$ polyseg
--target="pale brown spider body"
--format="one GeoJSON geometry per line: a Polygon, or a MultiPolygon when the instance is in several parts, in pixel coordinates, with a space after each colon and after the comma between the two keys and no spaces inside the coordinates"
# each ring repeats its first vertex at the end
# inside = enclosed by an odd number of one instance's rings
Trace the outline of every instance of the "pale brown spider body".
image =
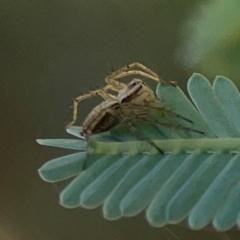
{"type": "Polygon", "coordinates": [[[82,125],[82,130],[81,135],[85,137],[89,135],[101,133],[109,130],[120,123],[120,119],[117,116],[117,111],[119,110],[120,106],[119,102],[118,101],[110,100],[106,100],[101,103],[94,108],[92,110],[87,116],[84,121],[82,125]]]}

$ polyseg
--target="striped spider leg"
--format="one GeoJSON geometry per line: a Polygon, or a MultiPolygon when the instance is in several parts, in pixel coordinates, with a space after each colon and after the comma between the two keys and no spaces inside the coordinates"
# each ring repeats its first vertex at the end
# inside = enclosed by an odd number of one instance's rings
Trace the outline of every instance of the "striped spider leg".
{"type": "Polygon", "coordinates": [[[136,121],[148,123],[156,125],[160,125],[170,129],[172,128],[174,129],[178,129],[186,131],[193,132],[200,134],[204,134],[204,132],[193,128],[184,126],[180,124],[174,124],[166,122],[161,121],[157,120],[162,117],[164,117],[164,115],[169,114],[173,115],[174,117],[183,119],[188,122],[191,121],[186,118],[182,117],[182,116],[172,112],[169,112],[168,110],[161,108],[153,107],[155,108],[150,107],[140,106],[129,103],[123,104],[125,103],[121,104],[122,108],[123,114],[129,121],[134,120],[138,120],[136,121]],[[157,119],[154,119],[151,114],[152,111],[157,111],[157,119]]]}
{"type": "MultiPolygon", "coordinates": [[[[181,119],[188,122],[193,123],[193,121],[170,110],[166,108],[161,100],[156,97],[152,89],[141,80],[139,79],[133,79],[130,83],[126,85],[126,87],[119,92],[117,97],[119,102],[122,104],[124,103],[128,103],[128,107],[132,109],[141,109],[141,112],[145,107],[145,114],[141,114],[141,121],[144,121],[149,122],[151,121],[146,119],[146,118],[149,113],[153,111],[158,111],[158,113],[159,117],[163,117],[166,115],[181,119]]],[[[157,122],[153,120],[152,123],[159,124],[170,128],[171,127],[177,129],[183,129],[183,130],[195,132],[200,134],[204,134],[204,132],[188,127],[186,127],[182,125],[172,125],[169,123],[157,122]]],[[[139,117],[135,117],[138,118],[140,121],[139,117]]],[[[138,115],[137,113],[136,116],[138,115]]]]}
{"type": "Polygon", "coordinates": [[[157,82],[157,83],[161,83],[174,86],[174,87],[178,85],[177,84],[175,81],[168,81],[164,80],[158,75],[150,69],[142,64],[138,62],[134,62],[114,72],[107,76],[105,80],[107,84],[111,85],[121,90],[126,86],[125,84],[120,82],[119,79],[123,78],[128,76],[137,75],[151,79],[157,82]]]}
{"type": "MultiPolygon", "coordinates": [[[[107,102],[116,100],[116,96],[112,95],[106,92],[110,89],[114,91],[116,91],[112,86],[108,85],[107,85],[103,88],[97,89],[89,92],[89,93],[81,95],[77,97],[73,100],[73,117],[72,121],[65,127],[69,127],[73,125],[74,125],[77,120],[77,114],[78,106],[79,102],[97,95],[101,96],[107,102]]],[[[105,104],[103,102],[102,105],[104,105],[105,104]]],[[[106,103],[105,103],[106,106],[108,104],[106,103]]],[[[103,107],[104,109],[104,106],[100,106],[103,107]]],[[[95,111],[97,111],[96,109],[95,111]]]]}

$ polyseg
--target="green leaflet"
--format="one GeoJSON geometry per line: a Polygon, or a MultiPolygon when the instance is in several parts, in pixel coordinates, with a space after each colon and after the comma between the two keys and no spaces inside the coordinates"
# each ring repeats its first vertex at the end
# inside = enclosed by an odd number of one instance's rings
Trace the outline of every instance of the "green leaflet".
{"type": "MultiPolygon", "coordinates": [[[[164,101],[166,108],[192,120],[193,124],[173,117],[162,120],[171,122],[171,129],[163,126],[136,122],[132,123],[134,127],[153,140],[155,144],[164,150],[165,154],[159,154],[155,148],[145,141],[141,141],[129,131],[128,127],[122,124],[113,129],[109,132],[91,137],[90,146],[87,146],[85,140],[50,139],[37,141],[43,145],[63,147],[83,151],[78,153],[51,160],[42,166],[39,170],[40,176],[46,181],[55,182],[78,175],[60,194],[60,202],[64,207],[71,208],[82,206],[86,208],[95,208],[103,204],[104,217],[110,220],[114,220],[124,216],[133,216],[146,209],[147,219],[152,226],[161,227],[167,224],[176,224],[187,218],[191,229],[201,229],[211,222],[217,230],[225,231],[236,225],[240,226],[240,206],[239,202],[240,190],[240,137],[240,98],[239,93],[234,84],[229,79],[222,77],[217,77],[212,87],[207,79],[199,74],[193,74],[188,83],[188,91],[195,105],[190,102],[180,88],[163,85],[157,86],[157,96],[164,101]],[[204,135],[173,127],[179,124],[203,131],[204,135]],[[83,164],[86,163],[86,170],[82,171],[83,164]],[[91,147],[91,151],[86,149],[91,147]]],[[[79,137],[80,127],[72,127],[66,130],[74,136],[79,137]]]]}

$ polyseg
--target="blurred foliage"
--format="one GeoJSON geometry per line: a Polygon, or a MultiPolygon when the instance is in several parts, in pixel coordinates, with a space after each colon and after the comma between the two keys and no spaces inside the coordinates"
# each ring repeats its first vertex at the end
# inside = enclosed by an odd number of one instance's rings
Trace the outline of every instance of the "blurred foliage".
{"type": "Polygon", "coordinates": [[[183,45],[179,53],[179,58],[183,59],[185,66],[202,71],[206,74],[215,75],[217,73],[221,75],[227,75],[231,78],[236,79],[240,73],[239,63],[240,65],[240,1],[236,0],[228,1],[221,0],[219,1],[208,1],[207,4],[199,6],[188,20],[189,21],[182,26],[182,41],[183,45]]]}

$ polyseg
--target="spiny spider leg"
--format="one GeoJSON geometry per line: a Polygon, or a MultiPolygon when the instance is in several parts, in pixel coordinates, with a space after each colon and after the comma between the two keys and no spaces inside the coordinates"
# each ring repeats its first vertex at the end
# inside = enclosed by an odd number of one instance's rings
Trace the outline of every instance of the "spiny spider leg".
{"type": "Polygon", "coordinates": [[[134,134],[141,140],[145,141],[155,148],[159,153],[163,154],[164,152],[149,138],[139,131],[133,126],[131,124],[129,121],[131,121],[131,119],[125,119],[121,117],[122,121],[122,123],[126,124],[132,132],[134,134]]]}
{"type": "Polygon", "coordinates": [[[137,67],[150,74],[153,76],[158,77],[156,78],[160,78],[157,74],[147,67],[142,64],[138,62],[134,62],[128,65],[127,66],[128,69],[131,68],[137,67]]]}
{"type": "Polygon", "coordinates": [[[165,110],[168,114],[176,117],[177,118],[182,119],[190,123],[193,123],[193,121],[179,114],[173,112],[169,110],[166,110],[165,108],[165,110]]]}
{"type": "Polygon", "coordinates": [[[101,89],[94,90],[89,92],[89,93],[79,96],[73,100],[73,119],[67,126],[67,127],[71,126],[76,122],[77,118],[77,109],[79,102],[83,101],[84,100],[92,97],[98,95],[105,99],[106,100],[115,100],[115,96],[107,93],[106,91],[109,89],[112,89],[112,87],[108,85],[107,86],[101,89]]]}
{"type": "MultiPolygon", "coordinates": [[[[90,136],[88,133],[85,137],[85,139],[87,143],[87,154],[89,154],[91,149],[90,146],[89,142],[90,144],[90,136]]],[[[84,162],[83,163],[82,170],[83,172],[86,168],[87,166],[87,158],[85,158],[84,162]]]]}
{"type": "Polygon", "coordinates": [[[105,82],[109,85],[113,86],[114,89],[119,92],[121,90],[125,88],[126,88],[126,84],[123,83],[119,81],[114,79],[115,78],[111,76],[113,75],[110,75],[105,78],[105,82]]]}
{"type": "Polygon", "coordinates": [[[149,74],[139,70],[127,70],[129,71],[119,73],[119,74],[114,77],[114,79],[117,79],[122,78],[128,76],[135,75],[139,75],[153,80],[158,82],[162,81],[157,77],[153,76],[149,74]]]}
{"type": "MultiPolygon", "coordinates": [[[[116,71],[111,74],[105,79],[108,84],[115,84],[119,83],[114,79],[117,79],[132,75],[139,75],[153,80],[159,82],[170,85],[175,86],[177,85],[176,82],[172,81],[169,82],[162,79],[155,73],[151,70],[142,64],[137,62],[134,62],[116,71]],[[131,69],[137,67],[141,69],[142,70],[136,69],[131,69]]],[[[123,89],[124,86],[120,84],[120,90],[123,89]]]]}
{"type": "Polygon", "coordinates": [[[190,123],[193,123],[193,121],[181,115],[171,111],[162,106],[163,107],[157,108],[159,107],[149,106],[151,105],[147,106],[142,106],[134,104],[133,104],[129,102],[130,103],[122,103],[122,104],[124,108],[128,106],[129,106],[129,110],[131,108],[146,109],[146,111],[150,109],[151,110],[155,110],[162,111],[163,113],[167,112],[166,113],[180,119],[182,119],[190,123]]]}
{"type": "MultiPolygon", "coordinates": [[[[122,115],[125,115],[125,117],[138,120],[139,121],[146,122],[152,124],[156,124],[164,126],[168,128],[181,129],[187,131],[195,132],[199,134],[204,134],[204,132],[199,130],[184,126],[179,124],[177,125],[160,122],[156,120],[152,119],[151,120],[147,118],[147,116],[149,113],[149,108],[151,108],[152,107],[146,106],[141,106],[133,105],[130,103],[122,103],[121,106],[122,115]]],[[[182,116],[174,113],[162,108],[157,110],[166,111],[172,114],[176,117],[178,117],[182,118],[182,116]]],[[[185,121],[187,121],[192,123],[192,121],[188,119],[185,121]]],[[[156,108],[154,108],[152,109],[156,110],[156,108]]],[[[183,119],[185,120],[184,116],[183,119]]]]}
{"type": "Polygon", "coordinates": [[[152,124],[156,124],[164,126],[168,128],[180,129],[188,131],[195,132],[199,134],[206,134],[202,131],[198,130],[188,127],[186,127],[182,125],[174,125],[166,123],[164,123],[154,120],[150,120],[141,116],[139,117],[140,116],[135,116],[134,119],[144,122],[150,123],[152,124]]]}
{"type": "Polygon", "coordinates": [[[171,111],[165,108],[161,109],[149,106],[147,107],[151,109],[160,110],[166,112],[166,113],[175,117],[179,119],[185,120],[186,121],[190,123],[193,123],[193,121],[181,115],[171,111]]]}
{"type": "MultiPolygon", "coordinates": [[[[112,78],[116,78],[114,77],[120,74],[120,73],[129,71],[131,68],[135,68],[137,67],[149,74],[157,78],[161,78],[158,75],[148,68],[142,64],[138,62],[133,62],[133,63],[126,65],[120,69],[117,70],[113,72],[107,77],[112,78]]],[[[139,71],[141,70],[137,70],[135,71],[139,71]]]]}
{"type": "Polygon", "coordinates": [[[174,81],[166,81],[160,78],[160,76],[147,67],[142,64],[138,62],[134,62],[130,64],[129,63],[128,68],[132,68],[137,67],[150,74],[153,76],[157,77],[159,82],[162,82],[169,85],[169,84],[173,86],[177,86],[177,83],[174,81]]]}

